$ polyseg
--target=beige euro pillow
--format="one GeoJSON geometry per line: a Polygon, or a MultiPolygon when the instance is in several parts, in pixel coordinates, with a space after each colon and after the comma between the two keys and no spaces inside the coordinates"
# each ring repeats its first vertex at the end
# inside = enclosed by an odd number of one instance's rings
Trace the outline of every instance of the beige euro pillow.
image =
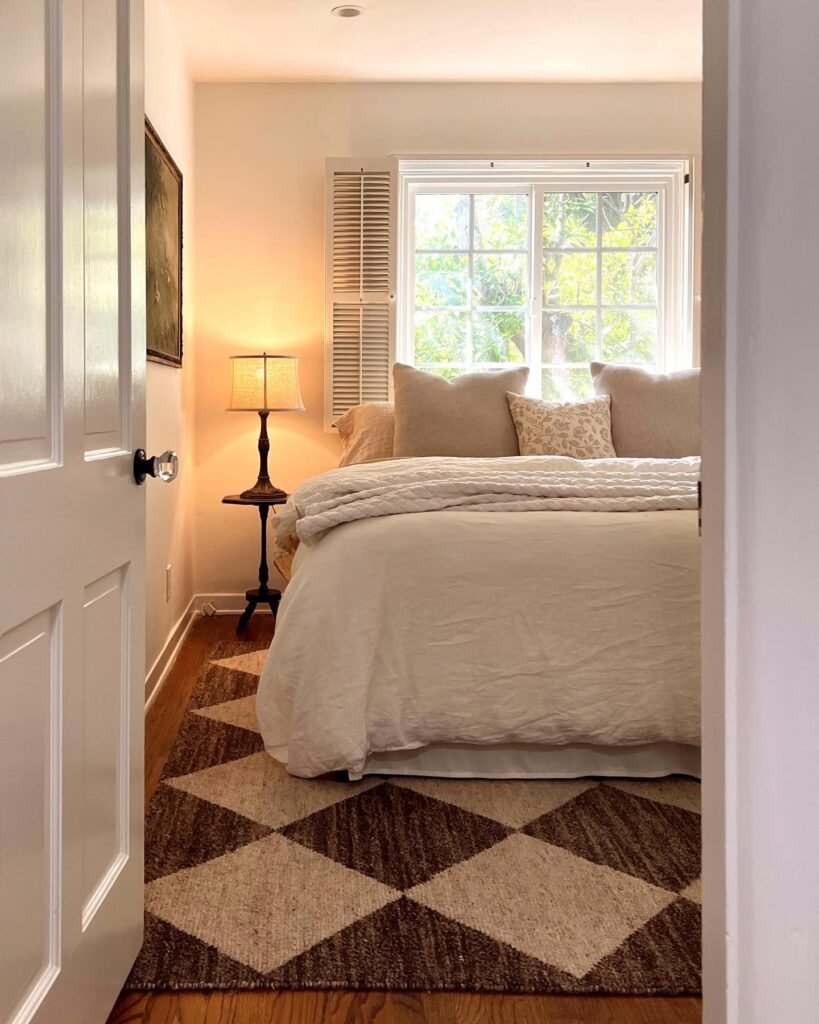
{"type": "Polygon", "coordinates": [[[393,458],[395,426],[395,411],[393,403],[364,403],[348,410],[334,423],[342,442],[343,451],[339,466],[343,466],[384,460],[393,458]]]}
{"type": "Polygon", "coordinates": [[[520,455],[558,455],[581,459],[612,458],[616,456],[611,434],[610,400],[608,396],[573,402],[554,402],[508,393],[507,398],[517,432],[520,455]]]}
{"type": "Polygon", "coordinates": [[[395,408],[395,457],[451,456],[456,457],[492,457],[515,456],[519,454],[517,435],[506,397],[508,391],[524,391],[528,375],[528,367],[464,374],[451,381],[404,364],[396,363],[393,369],[395,408]]]}
{"type": "Polygon", "coordinates": [[[590,368],[596,395],[610,395],[612,439],[618,457],[678,458],[700,454],[700,370],[695,369],[655,375],[639,367],[592,362],[590,368]]]}

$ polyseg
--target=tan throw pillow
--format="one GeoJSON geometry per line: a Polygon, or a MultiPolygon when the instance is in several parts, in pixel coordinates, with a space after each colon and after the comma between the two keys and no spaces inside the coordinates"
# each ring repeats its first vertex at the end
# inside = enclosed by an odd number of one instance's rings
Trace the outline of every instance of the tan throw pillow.
{"type": "Polygon", "coordinates": [[[458,457],[490,457],[515,456],[519,454],[517,436],[506,398],[507,391],[523,391],[528,377],[528,367],[465,374],[449,382],[440,376],[398,363],[393,367],[396,418],[395,457],[453,456],[458,457]]]}
{"type": "Polygon", "coordinates": [[[393,458],[395,423],[395,411],[393,403],[366,403],[349,409],[334,424],[342,440],[343,453],[338,466],[343,466],[384,460],[393,458]]]}
{"type": "Polygon", "coordinates": [[[610,402],[608,396],[568,403],[546,401],[509,393],[507,398],[517,432],[521,455],[558,455],[581,459],[612,458],[616,456],[611,437],[610,402]]]}
{"type": "Polygon", "coordinates": [[[639,367],[591,362],[590,367],[596,394],[611,396],[612,441],[619,457],[678,458],[700,454],[700,370],[694,369],[665,374],[653,374],[639,367]]]}

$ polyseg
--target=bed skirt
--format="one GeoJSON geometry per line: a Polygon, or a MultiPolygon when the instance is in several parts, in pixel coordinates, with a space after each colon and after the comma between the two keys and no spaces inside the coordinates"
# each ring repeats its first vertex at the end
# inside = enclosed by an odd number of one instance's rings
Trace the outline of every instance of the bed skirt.
{"type": "Polygon", "coordinates": [[[530,744],[507,744],[483,747],[475,745],[438,743],[411,750],[381,752],[370,754],[361,773],[348,773],[352,782],[366,775],[410,775],[460,778],[555,779],[591,776],[648,778],[679,774],[700,778],[701,770],[700,748],[686,744],[660,743],[623,747],[576,744],[557,746],[530,744]]]}

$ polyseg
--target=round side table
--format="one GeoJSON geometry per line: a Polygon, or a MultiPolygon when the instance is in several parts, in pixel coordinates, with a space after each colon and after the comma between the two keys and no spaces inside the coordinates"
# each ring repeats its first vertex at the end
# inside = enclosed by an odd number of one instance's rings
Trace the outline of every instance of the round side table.
{"type": "Polygon", "coordinates": [[[258,580],[259,586],[246,592],[247,607],[240,617],[236,632],[241,635],[257,607],[260,603],[269,605],[272,613],[276,615],[281,595],[281,591],[268,588],[269,572],[267,561],[267,523],[270,506],[286,504],[287,497],[247,497],[237,494],[223,497],[222,503],[231,505],[254,506],[258,508],[261,522],[261,551],[258,580]]]}

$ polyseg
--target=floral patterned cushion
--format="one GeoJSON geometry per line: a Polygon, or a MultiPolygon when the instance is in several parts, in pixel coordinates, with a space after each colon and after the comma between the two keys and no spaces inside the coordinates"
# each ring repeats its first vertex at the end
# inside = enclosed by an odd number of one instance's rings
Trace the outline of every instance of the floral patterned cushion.
{"type": "Polygon", "coordinates": [[[612,458],[616,456],[611,434],[610,397],[606,395],[587,400],[567,403],[545,401],[507,392],[507,398],[517,433],[521,455],[561,455],[579,459],[612,458]]]}

